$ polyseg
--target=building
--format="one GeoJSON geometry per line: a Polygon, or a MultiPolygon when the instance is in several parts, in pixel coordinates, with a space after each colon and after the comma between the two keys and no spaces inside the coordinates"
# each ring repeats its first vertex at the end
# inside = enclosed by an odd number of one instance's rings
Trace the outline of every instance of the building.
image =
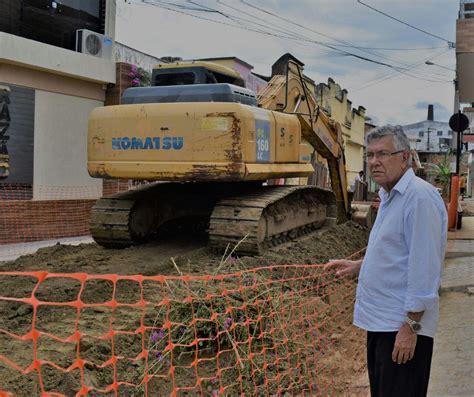
{"type": "Polygon", "coordinates": [[[267,85],[267,81],[261,77],[253,73],[252,74],[253,66],[242,60],[240,58],[231,56],[232,57],[205,58],[199,59],[197,60],[212,62],[220,64],[240,73],[246,84],[246,87],[257,93],[267,85]]]}
{"type": "Polygon", "coordinates": [[[467,169],[467,192],[470,197],[474,197],[474,107],[464,107],[463,112],[468,118],[470,121],[470,125],[468,130],[464,131],[463,138],[463,146],[464,154],[462,158],[461,168],[464,164],[467,169]]]}
{"type": "Polygon", "coordinates": [[[428,107],[427,119],[419,122],[402,126],[408,136],[412,149],[414,149],[418,152],[421,162],[429,162],[433,154],[445,153],[452,148],[453,140],[453,132],[450,128],[448,122],[434,121],[434,110],[433,105],[429,104],[428,107]]]}
{"type": "Polygon", "coordinates": [[[115,0],[77,1],[0,0],[0,244],[40,240],[88,234],[88,219],[91,206],[103,193],[104,181],[89,177],[87,170],[87,129],[89,114],[96,107],[103,106],[106,99],[108,86],[116,83],[116,65],[112,57],[115,32],[115,0]]]}
{"type": "Polygon", "coordinates": [[[466,162],[466,167],[468,170],[468,183],[467,190],[472,197],[474,190],[474,160],[473,156],[474,148],[474,135],[468,134],[474,134],[473,119],[474,109],[472,106],[474,103],[474,75],[472,71],[474,68],[474,1],[460,0],[459,18],[456,22],[456,61],[457,87],[456,110],[463,107],[463,111],[471,121],[469,131],[465,131],[464,142],[464,147],[468,154],[463,156],[462,160],[466,162]],[[469,104],[464,108],[460,103],[469,104]]]}
{"type": "MultiPolygon", "coordinates": [[[[80,198],[97,197],[102,193],[102,181],[89,176],[86,169],[87,151],[87,124],[89,114],[93,108],[104,105],[107,85],[116,82],[115,64],[112,59],[112,50],[115,33],[115,1],[107,0],[73,2],[24,0],[20,1],[0,0],[0,83],[2,95],[2,123],[7,125],[7,130],[0,136],[1,164],[1,186],[20,186],[29,191],[32,199],[47,199],[53,187],[64,186],[84,187],[80,198]],[[76,45],[80,48],[81,53],[76,51],[76,45]]],[[[77,191],[63,189],[57,191],[56,199],[77,198],[77,191]]]]}
{"type": "Polygon", "coordinates": [[[352,108],[352,103],[348,98],[348,91],[342,88],[330,77],[327,83],[318,84],[316,88],[316,96],[318,104],[326,111],[333,121],[340,123],[342,130],[345,146],[346,165],[348,184],[348,189],[360,171],[365,169],[364,164],[364,153],[366,121],[365,114],[366,110],[362,105],[357,108],[352,108]]]}
{"type": "Polygon", "coordinates": [[[459,92],[459,102],[464,103],[474,103],[474,75],[472,71],[474,68],[474,1],[460,0],[460,6],[459,17],[456,23],[456,59],[457,85],[459,92]]]}

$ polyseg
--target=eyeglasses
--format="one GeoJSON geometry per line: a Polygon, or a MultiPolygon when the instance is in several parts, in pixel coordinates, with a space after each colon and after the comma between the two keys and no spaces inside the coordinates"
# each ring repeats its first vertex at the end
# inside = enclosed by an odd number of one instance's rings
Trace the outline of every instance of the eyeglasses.
{"type": "Polygon", "coordinates": [[[369,161],[373,160],[375,158],[383,161],[387,159],[393,155],[404,152],[406,150],[398,150],[400,151],[390,152],[384,151],[374,152],[376,153],[368,152],[366,154],[366,159],[369,161]]]}

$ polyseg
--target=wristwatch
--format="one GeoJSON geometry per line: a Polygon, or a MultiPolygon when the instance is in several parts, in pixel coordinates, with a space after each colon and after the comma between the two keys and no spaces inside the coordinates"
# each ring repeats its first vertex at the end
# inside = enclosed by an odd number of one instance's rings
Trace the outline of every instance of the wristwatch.
{"type": "Polygon", "coordinates": [[[422,327],[420,322],[418,322],[406,316],[405,321],[405,323],[407,323],[411,329],[412,331],[416,333],[420,331],[422,327]]]}

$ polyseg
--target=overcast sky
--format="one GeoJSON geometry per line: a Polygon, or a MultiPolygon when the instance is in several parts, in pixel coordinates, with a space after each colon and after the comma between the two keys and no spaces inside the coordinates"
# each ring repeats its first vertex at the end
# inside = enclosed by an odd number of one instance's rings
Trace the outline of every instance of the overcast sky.
{"type": "Polygon", "coordinates": [[[254,72],[270,76],[272,63],[288,51],[305,63],[305,73],[317,82],[327,82],[329,76],[349,91],[348,96],[354,107],[364,106],[377,123],[408,124],[426,119],[428,102],[435,104],[435,120],[447,121],[453,110],[455,50],[449,49],[447,41],[455,42],[455,23],[459,7],[459,0],[362,0],[367,4],[441,38],[435,38],[390,19],[353,0],[144,0],[155,5],[145,4],[139,0],[117,0],[116,40],[131,47],[155,56],[177,56],[185,59],[235,56],[254,66],[254,72]],[[381,65],[354,57],[348,53],[389,65],[381,65]],[[335,50],[314,43],[330,44],[335,50]],[[427,66],[426,59],[440,66],[427,66]],[[377,48],[389,48],[393,50],[382,50],[377,48]]]}

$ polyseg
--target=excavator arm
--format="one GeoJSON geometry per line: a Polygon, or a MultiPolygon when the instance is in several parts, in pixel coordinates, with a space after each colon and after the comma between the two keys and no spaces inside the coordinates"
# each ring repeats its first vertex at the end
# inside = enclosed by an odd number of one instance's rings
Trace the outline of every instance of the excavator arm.
{"type": "Polygon", "coordinates": [[[271,110],[294,114],[298,117],[301,127],[302,139],[309,143],[314,149],[318,153],[327,160],[331,181],[332,188],[335,194],[337,210],[337,219],[338,223],[346,221],[349,217],[350,205],[347,190],[347,179],[343,146],[343,139],[340,124],[332,121],[317,104],[313,91],[308,86],[307,79],[302,73],[304,65],[290,54],[285,54],[274,64],[274,75],[268,84],[259,94],[257,99],[260,107],[271,110]]]}

